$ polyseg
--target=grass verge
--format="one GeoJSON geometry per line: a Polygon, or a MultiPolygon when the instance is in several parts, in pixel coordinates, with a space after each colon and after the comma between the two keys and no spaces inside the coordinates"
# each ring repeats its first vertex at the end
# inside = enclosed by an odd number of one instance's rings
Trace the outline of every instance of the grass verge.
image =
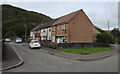
{"type": "Polygon", "coordinates": [[[113,48],[101,47],[97,47],[93,48],[67,48],[63,49],[59,49],[57,50],[62,51],[75,54],[85,54],[83,55],[87,54],[90,54],[95,53],[104,52],[112,49],[113,48]]]}

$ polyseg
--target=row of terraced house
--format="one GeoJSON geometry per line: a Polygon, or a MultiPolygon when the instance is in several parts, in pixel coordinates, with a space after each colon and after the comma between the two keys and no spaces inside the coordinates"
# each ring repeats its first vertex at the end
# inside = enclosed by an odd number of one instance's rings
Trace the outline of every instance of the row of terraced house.
{"type": "Polygon", "coordinates": [[[54,43],[93,43],[96,39],[96,35],[100,33],[94,26],[90,19],[88,17],[82,9],[71,13],[58,18],[53,20],[52,21],[43,23],[37,26],[33,29],[31,30],[30,34],[30,38],[33,39],[37,39],[46,41],[50,41],[54,43]]]}

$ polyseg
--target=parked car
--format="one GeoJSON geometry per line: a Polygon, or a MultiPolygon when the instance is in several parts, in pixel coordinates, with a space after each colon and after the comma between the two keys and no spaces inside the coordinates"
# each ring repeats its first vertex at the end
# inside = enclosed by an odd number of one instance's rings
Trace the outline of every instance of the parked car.
{"type": "Polygon", "coordinates": [[[31,40],[29,44],[29,47],[32,48],[40,48],[41,46],[41,44],[39,40],[31,40]]]}
{"type": "Polygon", "coordinates": [[[22,43],[22,38],[16,38],[15,42],[18,43],[22,43]]]}
{"type": "Polygon", "coordinates": [[[10,38],[6,38],[5,41],[6,42],[10,42],[12,40],[10,38]]]}

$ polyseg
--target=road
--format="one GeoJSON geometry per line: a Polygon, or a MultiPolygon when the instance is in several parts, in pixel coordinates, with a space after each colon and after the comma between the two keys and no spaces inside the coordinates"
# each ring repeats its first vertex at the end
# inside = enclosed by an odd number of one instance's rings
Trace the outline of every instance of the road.
{"type": "Polygon", "coordinates": [[[29,49],[26,45],[22,43],[23,44],[10,43],[12,46],[19,54],[24,61],[24,64],[18,67],[8,70],[5,71],[8,72],[118,72],[118,56],[117,54],[113,56],[106,58],[98,60],[92,61],[80,61],[72,60],[64,58],[49,54],[40,50],[41,49],[29,49]]]}
{"type": "Polygon", "coordinates": [[[2,40],[0,40],[0,69],[2,69],[2,40]]]}

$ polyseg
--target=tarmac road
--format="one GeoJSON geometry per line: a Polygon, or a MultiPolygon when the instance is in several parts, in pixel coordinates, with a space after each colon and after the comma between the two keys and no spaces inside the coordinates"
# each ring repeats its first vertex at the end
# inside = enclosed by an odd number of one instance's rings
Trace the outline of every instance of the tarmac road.
{"type": "Polygon", "coordinates": [[[27,47],[29,46],[27,46],[22,43],[23,44],[10,43],[12,46],[19,54],[24,61],[24,64],[18,67],[8,70],[4,71],[7,72],[118,72],[118,56],[117,54],[110,57],[98,60],[92,61],[80,61],[72,60],[60,57],[46,53],[47,52],[40,51],[40,49],[31,49],[27,47]]]}

